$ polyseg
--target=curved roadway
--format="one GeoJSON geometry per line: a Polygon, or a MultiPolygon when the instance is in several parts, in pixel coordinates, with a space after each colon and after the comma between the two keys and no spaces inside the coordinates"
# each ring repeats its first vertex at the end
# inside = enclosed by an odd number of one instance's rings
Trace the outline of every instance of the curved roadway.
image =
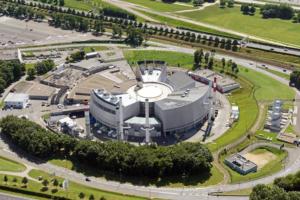
{"type": "MultiPolygon", "coordinates": [[[[100,178],[90,177],[91,182],[85,182],[85,175],[46,163],[41,163],[38,161],[33,162],[26,159],[9,150],[9,149],[5,143],[0,143],[1,148],[0,151],[0,155],[5,156],[17,161],[24,163],[28,166],[49,172],[53,172],[57,175],[79,183],[110,191],[147,197],[151,197],[167,199],[189,200],[200,199],[221,199],[225,200],[248,199],[248,197],[225,197],[227,196],[218,197],[210,196],[208,193],[225,191],[229,191],[253,187],[258,184],[267,184],[272,182],[275,178],[287,175],[298,171],[300,167],[300,148],[295,148],[290,156],[291,156],[285,168],[276,174],[256,180],[239,184],[224,184],[207,187],[191,188],[170,188],[162,187],[158,188],[153,186],[135,186],[131,184],[105,180],[100,178]]],[[[288,84],[287,80],[277,76],[262,69],[256,67],[256,65],[261,65],[264,63],[257,63],[254,65],[251,60],[236,58],[231,56],[216,54],[215,57],[219,59],[223,57],[227,59],[231,59],[236,63],[268,75],[284,84],[288,84]]],[[[162,47],[149,47],[148,50],[156,50],[175,51],[193,54],[195,49],[192,49],[170,45],[156,43],[152,42],[154,44],[158,45],[162,47]]],[[[280,67],[268,65],[269,69],[280,71],[280,67]]],[[[296,95],[299,95],[298,90],[296,95]]]]}

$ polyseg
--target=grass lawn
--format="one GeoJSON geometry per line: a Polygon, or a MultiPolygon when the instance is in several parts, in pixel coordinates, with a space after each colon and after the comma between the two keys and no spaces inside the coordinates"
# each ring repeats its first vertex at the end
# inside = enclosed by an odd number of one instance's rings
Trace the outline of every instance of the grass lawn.
{"type": "Polygon", "coordinates": [[[50,163],[57,166],[66,168],[70,170],[74,169],[73,168],[73,163],[71,161],[64,159],[65,160],[59,159],[53,159],[49,161],[48,162],[50,163]]]}
{"type": "Polygon", "coordinates": [[[172,12],[184,10],[197,9],[193,7],[191,7],[191,4],[186,4],[186,5],[183,3],[179,5],[174,3],[164,3],[158,0],[124,0],[124,1],[136,4],[137,5],[138,5],[149,8],[156,11],[163,12],[172,12]]]}
{"type": "Polygon", "coordinates": [[[287,80],[291,79],[290,78],[290,75],[286,73],[280,72],[275,70],[269,69],[263,69],[273,74],[283,78],[287,80]]]}
{"type": "Polygon", "coordinates": [[[95,51],[102,51],[109,50],[109,48],[105,46],[94,46],[90,47],[84,47],[83,49],[85,53],[89,53],[95,51]]]}
{"type": "Polygon", "coordinates": [[[28,69],[33,68],[34,68],[35,64],[36,63],[26,63],[25,66],[25,70],[28,71],[28,69]]]}
{"type": "Polygon", "coordinates": [[[288,152],[280,150],[276,148],[268,147],[261,147],[251,152],[254,154],[259,154],[267,152],[270,152],[276,155],[276,159],[273,160],[268,163],[260,169],[255,173],[250,173],[246,175],[242,175],[232,170],[229,167],[225,166],[228,170],[231,177],[231,182],[234,183],[243,182],[248,181],[253,179],[257,179],[267,175],[273,174],[279,171],[283,168],[283,164],[282,162],[286,157],[288,152]]]}
{"type": "MultiPolygon", "coordinates": [[[[1,181],[0,185],[10,186],[18,188],[21,188],[21,181],[23,177],[9,175],[5,175],[8,177],[8,180],[7,184],[3,182],[3,181],[5,174],[0,174],[0,177],[1,181]],[[17,179],[17,183],[13,183],[13,179],[15,178],[17,179]]],[[[36,181],[28,180],[27,188],[22,188],[22,189],[31,191],[40,192],[40,188],[42,187],[42,184],[36,181]]],[[[9,194],[24,197],[30,198],[32,199],[45,200],[48,198],[43,198],[32,195],[28,195],[21,193],[16,192],[12,192],[0,189],[0,192],[9,194]]],[[[48,193],[50,193],[49,191],[48,193]]]]}
{"type": "Polygon", "coordinates": [[[4,171],[17,172],[21,172],[25,170],[27,168],[22,164],[9,159],[2,157],[0,157],[0,171],[4,171]]]}
{"type": "Polygon", "coordinates": [[[83,10],[89,11],[90,10],[102,8],[107,7],[116,7],[114,6],[102,1],[103,0],[65,0],[65,7],[69,7],[74,9],[83,10]]]}
{"type": "MultiPolygon", "coordinates": [[[[72,199],[78,199],[78,196],[80,192],[84,193],[86,197],[86,199],[92,194],[94,195],[95,199],[101,199],[99,198],[104,197],[108,200],[117,200],[115,199],[122,200],[137,200],[148,199],[146,198],[139,197],[133,196],[129,196],[116,193],[110,192],[105,191],[75,183],[76,182],[69,182],[68,197],[72,199]]],[[[60,183],[64,180],[63,179],[59,177],[54,177],[48,173],[43,171],[33,169],[29,172],[29,176],[33,178],[38,179],[39,176],[42,176],[44,180],[45,179],[49,180],[49,181],[54,178],[56,178],[60,183]]],[[[58,195],[66,196],[66,192],[60,189],[59,190],[58,195]]],[[[41,187],[36,187],[39,188],[41,187]]]]}
{"type": "MultiPolygon", "coordinates": [[[[175,188],[187,186],[192,187],[202,187],[206,186],[215,185],[219,183],[223,180],[223,174],[214,166],[213,166],[210,173],[204,174],[200,176],[194,176],[185,178],[187,179],[175,177],[165,177],[158,180],[146,180],[146,178],[143,180],[136,180],[132,177],[123,178],[121,181],[122,182],[125,180],[130,183],[141,185],[151,185],[169,187],[175,188]]],[[[98,172],[97,169],[90,167],[77,164],[72,162],[71,160],[54,159],[49,161],[50,163],[54,165],[83,173],[89,175],[101,178],[106,178],[105,175],[98,172]]],[[[118,181],[120,181],[119,177],[111,175],[109,178],[118,181]]],[[[36,177],[38,176],[34,175],[36,177]]]]}
{"type": "Polygon", "coordinates": [[[168,187],[174,187],[174,188],[178,187],[182,187],[186,185],[187,185],[190,187],[203,187],[213,185],[215,185],[219,183],[223,180],[223,175],[214,165],[211,170],[211,175],[208,179],[199,181],[200,180],[196,178],[198,177],[189,177],[189,180],[187,181],[191,182],[189,184],[185,184],[181,182],[175,183],[174,182],[169,184],[168,187]],[[194,182],[196,183],[191,183],[194,182]]]}
{"type": "Polygon", "coordinates": [[[275,80],[268,76],[259,72],[241,67],[240,68],[239,76],[242,76],[251,81],[256,87],[255,96],[258,101],[263,100],[285,99],[292,99],[295,97],[295,93],[293,89],[288,86],[281,83],[276,80],[275,80]]]}
{"type": "Polygon", "coordinates": [[[271,19],[263,19],[259,13],[259,9],[257,9],[255,16],[243,15],[240,11],[240,6],[235,6],[234,8],[230,8],[220,9],[218,5],[214,5],[206,8],[204,10],[181,13],[180,15],[199,21],[215,25],[236,31],[248,34],[275,41],[292,44],[300,46],[300,36],[299,38],[300,30],[298,24],[294,24],[291,20],[271,19]]]}
{"type": "Polygon", "coordinates": [[[124,55],[127,61],[132,65],[132,64],[142,60],[162,60],[167,62],[169,66],[178,67],[183,67],[188,69],[192,68],[193,62],[193,55],[178,52],[164,51],[140,50],[124,50],[124,55]]]}
{"type": "Polygon", "coordinates": [[[299,68],[300,66],[300,57],[286,54],[278,53],[267,51],[260,50],[256,49],[246,48],[242,48],[238,51],[249,56],[253,57],[253,58],[257,57],[270,61],[275,61],[290,65],[290,66],[292,65],[299,68]]]}
{"type": "Polygon", "coordinates": [[[209,33],[217,35],[230,37],[240,39],[240,37],[235,35],[219,31],[209,28],[203,26],[197,25],[190,23],[174,19],[167,17],[162,16],[154,14],[140,10],[136,10],[150,17],[155,20],[159,21],[164,24],[166,24],[170,26],[179,27],[183,27],[191,29],[202,32],[209,33]]]}
{"type": "Polygon", "coordinates": [[[237,139],[238,138],[244,135],[246,131],[250,128],[255,121],[257,117],[258,113],[258,107],[256,102],[254,98],[254,95],[255,87],[251,82],[244,78],[239,78],[238,80],[242,88],[231,93],[233,94],[228,98],[230,102],[235,104],[239,106],[240,114],[239,120],[238,122],[233,124],[232,128],[230,129],[224,134],[213,142],[208,144],[208,146],[211,151],[215,151],[231,143],[237,139]]]}

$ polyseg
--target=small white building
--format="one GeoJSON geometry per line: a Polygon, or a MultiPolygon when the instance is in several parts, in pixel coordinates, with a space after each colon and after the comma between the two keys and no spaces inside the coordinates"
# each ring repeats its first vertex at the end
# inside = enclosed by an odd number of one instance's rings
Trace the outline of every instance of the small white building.
{"type": "Polygon", "coordinates": [[[239,118],[239,107],[237,106],[232,106],[231,113],[231,118],[235,121],[237,121],[239,118]]]}
{"type": "Polygon", "coordinates": [[[20,93],[9,93],[5,99],[4,102],[5,107],[10,108],[15,108],[22,109],[26,107],[29,101],[29,96],[28,94],[20,93]]]}
{"type": "Polygon", "coordinates": [[[88,52],[90,53],[86,53],[85,58],[86,56],[86,59],[94,58],[99,57],[99,53],[97,52],[88,52]]]}

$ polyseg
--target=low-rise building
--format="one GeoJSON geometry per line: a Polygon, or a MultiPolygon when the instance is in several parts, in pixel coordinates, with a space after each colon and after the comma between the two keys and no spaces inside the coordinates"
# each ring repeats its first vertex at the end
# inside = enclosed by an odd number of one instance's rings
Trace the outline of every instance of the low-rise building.
{"type": "Polygon", "coordinates": [[[201,70],[193,71],[189,72],[189,74],[193,79],[203,83],[208,84],[211,82],[213,82],[216,77],[217,84],[216,86],[217,90],[221,93],[226,93],[238,88],[240,88],[240,84],[235,81],[232,79],[224,75],[213,71],[208,69],[205,69],[201,70]]]}
{"type": "Polygon", "coordinates": [[[4,102],[5,107],[9,108],[13,108],[22,109],[26,107],[29,101],[29,96],[28,94],[20,93],[9,93],[5,99],[4,102]]]}
{"type": "Polygon", "coordinates": [[[247,159],[241,155],[237,153],[229,157],[224,160],[224,163],[232,169],[243,175],[245,175],[252,172],[256,172],[257,170],[257,165],[253,162],[247,159]]]}

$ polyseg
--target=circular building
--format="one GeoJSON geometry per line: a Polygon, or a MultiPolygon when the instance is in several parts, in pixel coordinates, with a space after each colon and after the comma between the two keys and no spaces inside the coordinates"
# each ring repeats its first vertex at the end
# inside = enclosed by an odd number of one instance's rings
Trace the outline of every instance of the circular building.
{"type": "Polygon", "coordinates": [[[90,107],[90,111],[93,121],[110,129],[111,135],[118,135],[122,137],[122,133],[126,136],[146,137],[148,132],[150,138],[159,137],[167,137],[174,134],[183,134],[192,130],[199,129],[206,120],[209,112],[209,103],[210,89],[207,85],[194,81],[187,73],[183,72],[168,73],[166,65],[162,62],[139,62],[139,66],[136,71],[137,84],[129,87],[124,93],[115,93],[105,90],[105,88],[91,91],[90,107]]]}

